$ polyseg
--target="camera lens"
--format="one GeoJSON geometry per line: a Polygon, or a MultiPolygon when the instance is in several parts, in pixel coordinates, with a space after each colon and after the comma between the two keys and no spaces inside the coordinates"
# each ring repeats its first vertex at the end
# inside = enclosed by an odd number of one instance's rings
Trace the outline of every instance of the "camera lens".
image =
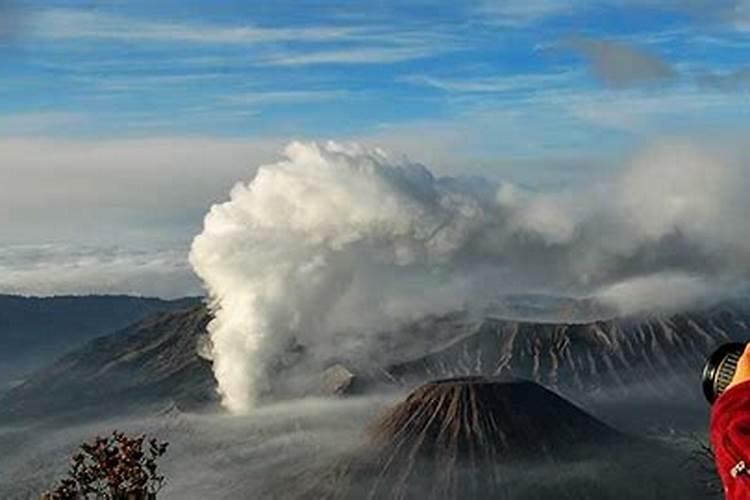
{"type": "Polygon", "coordinates": [[[712,353],[703,369],[702,378],[702,384],[703,392],[710,405],[724,392],[734,376],[739,360],[743,353],[746,345],[742,343],[728,343],[720,346],[717,350],[712,353]]]}

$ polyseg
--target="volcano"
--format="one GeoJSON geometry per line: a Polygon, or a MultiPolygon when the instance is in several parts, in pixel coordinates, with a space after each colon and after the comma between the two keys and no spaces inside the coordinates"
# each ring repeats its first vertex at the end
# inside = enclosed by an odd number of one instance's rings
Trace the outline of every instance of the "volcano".
{"type": "Polygon", "coordinates": [[[489,461],[493,462],[526,458],[555,460],[564,459],[571,450],[586,445],[617,441],[623,438],[621,434],[554,393],[535,383],[523,380],[506,380],[481,377],[464,377],[439,380],[422,385],[378,421],[373,428],[373,439],[376,444],[385,448],[391,457],[398,460],[418,456],[454,461],[458,460],[474,462],[489,461]]]}
{"type": "Polygon", "coordinates": [[[430,382],[419,387],[377,421],[371,431],[375,462],[379,471],[379,479],[373,483],[371,491],[376,497],[409,496],[409,491],[431,491],[432,498],[454,498],[481,497],[500,493],[505,483],[503,467],[520,463],[554,463],[596,456],[602,446],[614,445],[625,440],[623,435],[536,383],[523,380],[504,380],[482,377],[461,377],[430,382]]]}
{"type": "MultiPolygon", "coordinates": [[[[679,466],[685,460],[659,443],[621,433],[539,384],[525,380],[482,377],[460,377],[429,382],[417,388],[373,423],[363,448],[328,471],[316,470],[303,475],[300,482],[306,485],[295,498],[384,499],[426,499],[455,500],[468,498],[539,499],[665,498],[689,498],[690,485],[682,479],[687,471],[679,466]],[[655,486],[666,482],[670,485],[668,492],[655,486]]],[[[278,488],[289,494],[290,483],[286,482],[278,488]]]]}

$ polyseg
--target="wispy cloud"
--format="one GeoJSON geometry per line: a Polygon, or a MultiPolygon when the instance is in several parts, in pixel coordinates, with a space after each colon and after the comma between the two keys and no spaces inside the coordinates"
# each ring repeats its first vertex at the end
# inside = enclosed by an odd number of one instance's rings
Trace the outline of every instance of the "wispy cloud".
{"type": "Polygon", "coordinates": [[[660,135],[679,129],[683,131],[691,126],[688,117],[701,113],[705,116],[718,113],[725,114],[739,103],[732,97],[682,87],[666,94],[603,91],[571,95],[564,102],[564,106],[572,116],[596,126],[617,130],[641,136],[660,135]]]}
{"type": "MultiPolygon", "coordinates": [[[[750,20],[750,1],[746,0],[633,0],[636,5],[648,7],[658,10],[676,12],[692,16],[698,23],[724,23],[730,26],[736,23],[750,20]]],[[[609,0],[611,4],[620,0],[609,0]]]]}
{"type": "Polygon", "coordinates": [[[689,16],[696,22],[701,24],[710,23],[724,24],[740,31],[750,30],[750,2],[746,0],[629,0],[625,3],[621,0],[478,0],[475,13],[479,20],[507,27],[522,28],[547,19],[566,15],[579,14],[585,10],[628,6],[638,8],[669,12],[689,16]]]}
{"type": "Polygon", "coordinates": [[[32,25],[34,35],[56,39],[103,39],[127,41],[131,43],[141,41],[155,41],[206,44],[252,44],[288,41],[323,41],[345,39],[359,33],[357,28],[327,26],[280,28],[261,27],[252,25],[238,26],[231,26],[191,23],[182,24],[154,22],[146,20],[72,9],[51,9],[35,15],[32,25]]]}
{"type": "Polygon", "coordinates": [[[750,90],[750,67],[745,67],[725,72],[715,72],[703,74],[698,77],[698,83],[703,87],[727,92],[740,91],[745,91],[750,90]]]}
{"type": "MultiPolygon", "coordinates": [[[[714,48],[721,50],[726,49],[738,49],[743,50],[750,49],[750,40],[744,35],[737,36],[736,34],[727,35],[703,34],[697,34],[690,39],[690,42],[695,45],[703,48],[707,48],[710,50],[714,48]]],[[[750,29],[750,25],[748,25],[748,29],[750,29]]]]}
{"type": "Polygon", "coordinates": [[[234,103],[260,106],[278,104],[286,104],[328,101],[350,96],[349,92],[341,90],[317,90],[301,91],[263,91],[244,93],[226,96],[225,100],[234,103]]]}
{"type": "Polygon", "coordinates": [[[105,293],[120,293],[173,298],[202,293],[201,289],[187,262],[187,249],[134,250],[117,247],[100,247],[48,244],[42,245],[0,246],[0,293],[35,295],[105,293]]]}
{"type": "MultiPolygon", "coordinates": [[[[642,142],[665,136],[709,137],[734,142],[747,127],[742,110],[747,105],[743,96],[699,89],[687,83],[670,87],[667,92],[640,88],[623,90],[574,85],[553,85],[524,92],[493,94],[457,94],[461,99],[458,112],[444,118],[384,125],[374,136],[377,143],[448,172],[465,174],[480,168],[489,176],[502,175],[516,182],[532,185],[588,180],[602,174],[592,160],[622,155],[642,142]]],[[[614,167],[616,162],[609,162],[607,167],[614,167]]]]}
{"type": "Polygon", "coordinates": [[[128,92],[136,90],[152,90],[160,87],[198,83],[203,83],[207,81],[226,79],[227,75],[223,73],[184,73],[182,74],[160,75],[130,75],[100,76],[74,75],[69,79],[73,82],[85,85],[99,92],[128,92]]]}
{"type": "MultiPolygon", "coordinates": [[[[34,66],[51,72],[66,74],[82,74],[87,75],[97,72],[107,74],[140,73],[149,76],[154,70],[154,62],[153,58],[139,54],[131,54],[125,58],[117,58],[108,53],[106,59],[88,59],[64,61],[48,58],[39,58],[34,60],[34,66]]],[[[172,55],[158,59],[160,67],[175,70],[193,71],[230,68],[248,66],[251,62],[246,54],[199,55],[172,55]]]]}
{"type": "Polygon", "coordinates": [[[273,56],[264,61],[269,65],[288,66],[347,64],[358,64],[394,63],[430,57],[445,48],[423,45],[422,46],[408,47],[399,46],[393,47],[374,47],[344,48],[304,53],[288,54],[273,56]]]}
{"type": "Polygon", "coordinates": [[[426,75],[412,75],[401,78],[404,82],[432,87],[446,92],[465,93],[502,93],[537,89],[571,82],[577,74],[572,72],[525,74],[502,76],[487,76],[455,78],[443,78],[426,75]]]}
{"type": "Polygon", "coordinates": [[[476,17],[486,22],[509,27],[522,27],[549,17],[571,13],[577,8],[583,7],[587,4],[580,0],[481,0],[475,10],[476,17]]]}
{"type": "Polygon", "coordinates": [[[641,2],[656,8],[676,11],[688,14],[700,23],[724,23],[739,31],[750,29],[750,1],[745,0],[641,0],[641,2]]]}
{"type": "MultiPolygon", "coordinates": [[[[323,64],[358,64],[391,63],[423,58],[458,47],[458,39],[436,29],[432,31],[412,31],[401,25],[375,25],[371,24],[345,25],[270,26],[213,24],[196,22],[171,23],[71,9],[49,9],[35,16],[30,33],[39,38],[74,41],[103,40],[132,44],[143,43],[178,44],[191,44],[205,46],[219,46],[254,47],[254,52],[244,54],[244,64],[283,66],[293,66],[323,64]]],[[[221,65],[226,61],[213,55],[185,58],[185,64],[206,65],[221,65]]]]}

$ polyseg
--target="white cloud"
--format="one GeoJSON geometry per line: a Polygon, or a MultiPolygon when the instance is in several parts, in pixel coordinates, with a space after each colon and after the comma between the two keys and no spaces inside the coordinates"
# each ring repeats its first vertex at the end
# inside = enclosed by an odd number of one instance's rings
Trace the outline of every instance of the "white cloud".
{"type": "Polygon", "coordinates": [[[171,298],[200,294],[202,291],[187,262],[187,248],[137,251],[114,247],[101,247],[62,245],[17,245],[13,246],[0,246],[0,293],[31,295],[87,294],[91,293],[112,294],[130,294],[171,298]]]}
{"type": "Polygon", "coordinates": [[[645,313],[682,311],[701,302],[714,302],[729,295],[729,291],[721,288],[700,276],[682,273],[666,272],[626,280],[600,289],[594,294],[595,298],[612,307],[622,315],[629,315],[645,313]]]}
{"type": "Polygon", "coordinates": [[[683,133],[691,125],[701,127],[700,123],[691,122],[688,118],[696,113],[702,113],[704,118],[717,114],[725,116],[728,126],[730,117],[736,116],[737,106],[742,105],[734,96],[696,90],[682,87],[666,93],[656,93],[597,91],[586,93],[572,93],[566,96],[561,96],[560,103],[572,116],[597,126],[619,130],[643,136],[650,136],[673,133],[681,126],[683,133]],[[681,125],[666,125],[663,122],[671,120],[681,125]],[[684,121],[679,117],[685,117],[684,121]]]}
{"type": "MultiPolygon", "coordinates": [[[[274,160],[282,142],[276,139],[239,141],[191,138],[165,138],[103,141],[23,139],[0,140],[0,229],[4,245],[56,242],[93,247],[119,245],[125,248],[183,248],[199,228],[204,212],[212,203],[225,199],[226,193],[238,178],[253,178],[255,166],[274,160]]],[[[623,244],[643,238],[657,239],[671,227],[680,226],[683,233],[706,242],[720,239],[739,246],[749,235],[741,219],[728,217],[738,211],[715,203],[735,199],[725,194],[728,188],[719,157],[716,177],[706,168],[714,163],[713,152],[707,156],[682,147],[653,150],[639,162],[643,167],[631,170],[618,189],[606,196],[607,204],[641,221],[637,238],[617,233],[616,226],[601,229],[610,235],[602,239],[623,244]],[[721,220],[720,224],[708,223],[705,218],[721,220]]],[[[592,156],[564,159],[557,150],[546,158],[536,155],[534,163],[516,160],[504,144],[523,142],[525,133],[511,138],[505,130],[515,130],[511,122],[498,123],[498,116],[492,112],[485,117],[397,126],[357,138],[367,143],[380,145],[423,161],[441,173],[470,175],[484,173],[493,178],[536,184],[562,182],[569,186],[604,176],[618,168],[620,160],[592,156]],[[472,161],[472,154],[483,161],[472,161]]],[[[527,227],[556,245],[578,235],[582,209],[568,197],[534,197],[518,203],[519,210],[511,221],[519,227],[527,227]]],[[[541,127],[559,128],[561,124],[536,118],[541,127]]],[[[581,257],[581,275],[588,273],[587,258],[581,257]]],[[[589,200],[594,194],[580,194],[580,200],[589,200]]],[[[548,144],[553,136],[543,133],[548,144]]],[[[737,146],[727,142],[727,151],[737,146]]],[[[732,180],[728,186],[743,184],[732,180]]]]}
{"type": "Polygon", "coordinates": [[[183,137],[171,138],[105,140],[59,140],[34,138],[0,139],[0,231],[3,242],[38,242],[61,241],[98,245],[112,241],[139,246],[160,242],[185,241],[200,224],[202,212],[234,183],[237,178],[252,173],[256,165],[275,157],[282,141],[272,139],[239,140],[183,137]]]}
{"type": "Polygon", "coordinates": [[[7,114],[0,117],[0,136],[17,136],[36,135],[48,133],[53,133],[56,131],[72,125],[79,125],[87,121],[88,117],[85,113],[51,112],[27,112],[23,113],[7,114]]]}

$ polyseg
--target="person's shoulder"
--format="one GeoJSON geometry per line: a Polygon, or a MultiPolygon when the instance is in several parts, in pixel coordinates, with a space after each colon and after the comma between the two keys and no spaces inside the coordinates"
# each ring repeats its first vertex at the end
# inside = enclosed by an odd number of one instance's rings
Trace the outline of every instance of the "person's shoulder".
{"type": "Polygon", "coordinates": [[[729,388],[717,399],[712,408],[710,433],[717,469],[724,485],[727,500],[750,500],[750,381],[744,381],[729,388]]]}
{"type": "Polygon", "coordinates": [[[744,405],[750,402],[750,380],[746,380],[730,387],[718,397],[712,408],[712,420],[718,415],[738,407],[742,408],[743,413],[750,415],[750,409],[744,405]]]}

